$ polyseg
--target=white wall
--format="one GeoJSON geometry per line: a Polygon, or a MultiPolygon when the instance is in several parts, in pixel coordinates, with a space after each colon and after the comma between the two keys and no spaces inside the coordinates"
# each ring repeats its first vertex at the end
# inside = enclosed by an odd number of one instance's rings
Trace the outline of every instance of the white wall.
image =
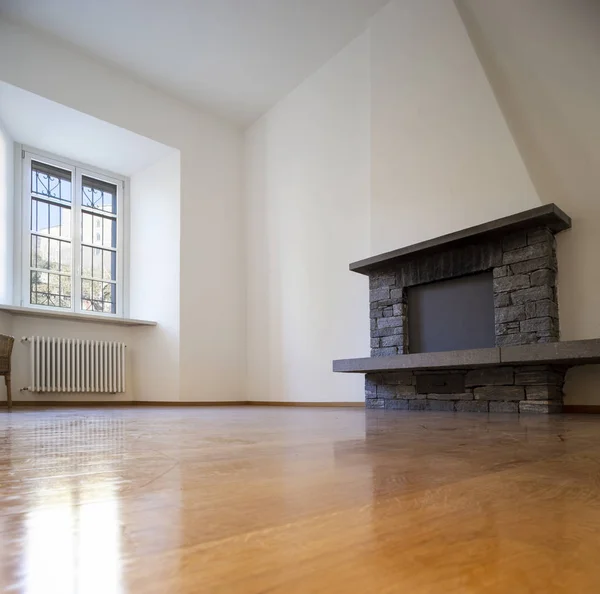
{"type": "Polygon", "coordinates": [[[373,254],[384,252],[540,205],[538,197],[454,4],[437,0],[394,0],[373,17],[370,32],[371,43],[372,191],[371,216],[371,246],[373,254]]]}
{"type": "Polygon", "coordinates": [[[4,123],[0,119],[0,303],[5,304],[11,303],[13,290],[12,279],[13,235],[14,152],[14,141],[7,131],[4,123]]]}
{"type": "Polygon", "coordinates": [[[248,372],[251,400],[363,400],[362,379],[340,378],[330,372],[330,359],[369,355],[367,278],[348,273],[348,262],[539,205],[539,199],[454,4],[435,0],[394,0],[374,16],[369,30],[309,79],[254,126],[247,134],[248,310],[248,372]]]}
{"type": "Polygon", "coordinates": [[[157,328],[142,327],[132,331],[134,360],[133,371],[137,399],[145,401],[162,401],[179,400],[179,383],[180,319],[179,315],[180,261],[180,152],[173,149],[170,154],[151,166],[130,176],[130,314],[133,318],[154,320],[159,324],[157,328]]]}
{"type": "Polygon", "coordinates": [[[369,249],[369,58],[368,37],[364,34],[304,83],[249,130],[246,141],[247,284],[248,288],[247,365],[249,399],[260,401],[361,401],[364,397],[363,378],[335,375],[330,371],[333,358],[367,355],[369,348],[368,310],[368,288],[366,280],[348,272],[348,263],[367,254],[369,249]]]}
{"type": "Polygon", "coordinates": [[[244,305],[241,206],[241,134],[234,128],[158,91],[149,88],[116,69],[89,57],[69,45],[0,19],[0,55],[19,57],[0,61],[0,79],[34,93],[180,150],[181,157],[180,315],[182,328],[180,343],[180,397],[184,399],[238,399],[243,392],[244,366],[244,305]]]}
{"type": "MultiPolygon", "coordinates": [[[[456,0],[468,30],[543,203],[554,202],[573,218],[573,229],[558,235],[560,325],[562,340],[600,338],[600,311],[598,304],[600,273],[598,258],[600,251],[600,187],[600,3],[593,0],[504,0],[456,0]]],[[[589,366],[570,370],[565,390],[567,404],[600,404],[600,367],[589,366]]]]}

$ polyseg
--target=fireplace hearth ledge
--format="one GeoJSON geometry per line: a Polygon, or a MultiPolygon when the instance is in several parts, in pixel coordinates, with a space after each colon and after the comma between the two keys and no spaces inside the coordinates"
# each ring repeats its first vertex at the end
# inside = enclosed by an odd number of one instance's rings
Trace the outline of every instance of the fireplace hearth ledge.
{"type": "Polygon", "coordinates": [[[566,367],[600,363],[600,339],[581,340],[527,345],[430,353],[425,353],[337,360],[333,362],[333,371],[340,373],[370,373],[399,371],[472,369],[482,367],[498,367],[510,365],[558,365],[566,367]]]}

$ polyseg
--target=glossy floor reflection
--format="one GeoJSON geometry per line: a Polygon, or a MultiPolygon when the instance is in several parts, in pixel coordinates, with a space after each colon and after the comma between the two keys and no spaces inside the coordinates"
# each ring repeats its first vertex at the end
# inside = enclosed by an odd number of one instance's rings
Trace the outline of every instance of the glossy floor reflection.
{"type": "Polygon", "coordinates": [[[352,409],[284,409],[241,407],[233,408],[59,410],[0,412],[0,591],[31,594],[228,593],[501,593],[600,593],[600,417],[554,417],[417,413],[352,409]]]}

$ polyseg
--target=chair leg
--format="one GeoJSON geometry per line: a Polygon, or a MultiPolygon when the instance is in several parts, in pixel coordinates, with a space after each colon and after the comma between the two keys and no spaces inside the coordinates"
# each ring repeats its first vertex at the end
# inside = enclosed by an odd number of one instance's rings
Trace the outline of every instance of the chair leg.
{"type": "Polygon", "coordinates": [[[11,383],[11,376],[12,375],[9,374],[5,375],[5,381],[7,393],[7,407],[9,411],[12,409],[12,404],[11,383]]]}

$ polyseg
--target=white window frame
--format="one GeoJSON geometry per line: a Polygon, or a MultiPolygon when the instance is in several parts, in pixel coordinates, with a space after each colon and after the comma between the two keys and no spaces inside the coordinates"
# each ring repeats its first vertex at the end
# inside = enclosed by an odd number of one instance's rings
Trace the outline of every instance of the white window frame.
{"type": "Polygon", "coordinates": [[[129,215],[129,179],[121,175],[101,169],[24,145],[16,145],[20,158],[15,160],[16,166],[16,182],[15,195],[17,203],[15,209],[15,303],[26,308],[59,314],[72,313],[111,319],[128,317],[129,215]],[[65,308],[35,304],[31,304],[30,281],[31,241],[31,161],[40,161],[71,172],[71,213],[72,273],[71,308],[65,308]],[[116,275],[117,295],[115,313],[100,312],[81,309],[81,196],[82,186],[81,182],[83,175],[116,185],[117,189],[117,271],[116,275]]]}

